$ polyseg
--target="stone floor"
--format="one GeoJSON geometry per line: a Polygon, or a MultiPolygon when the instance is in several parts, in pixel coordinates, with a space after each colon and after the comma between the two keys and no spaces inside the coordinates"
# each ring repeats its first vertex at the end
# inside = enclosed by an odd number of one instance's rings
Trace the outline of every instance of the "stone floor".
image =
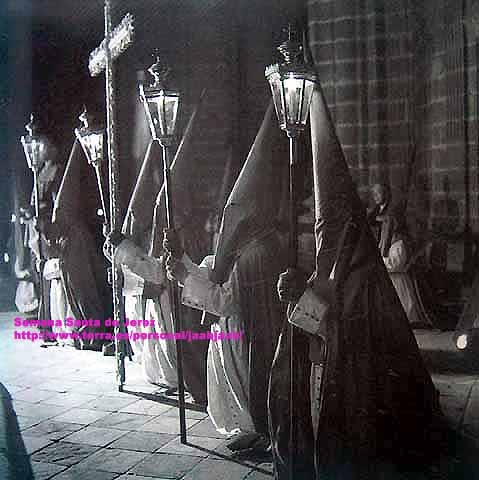
{"type": "MultiPolygon", "coordinates": [[[[127,360],[125,392],[119,393],[115,379],[115,363],[113,357],[104,357],[98,353],[57,346],[42,348],[40,342],[13,341],[15,312],[0,314],[0,380],[6,390],[0,391],[3,407],[0,423],[0,479],[28,479],[30,467],[36,480],[114,480],[180,479],[187,480],[244,480],[265,480],[271,478],[271,463],[240,462],[230,459],[224,441],[203,412],[187,411],[188,445],[179,443],[178,415],[176,407],[160,403],[155,393],[159,389],[142,381],[138,365],[127,360]],[[9,476],[6,467],[6,451],[17,444],[18,473],[9,476]],[[8,407],[11,396],[14,412],[8,407]]],[[[453,347],[450,333],[432,332],[417,332],[417,337],[441,394],[442,405],[450,423],[468,439],[468,445],[477,445],[479,441],[479,372],[474,359],[462,357],[453,347]]],[[[466,468],[461,466],[461,451],[452,463],[439,470],[434,478],[479,478],[479,473],[468,459],[466,468]],[[464,476],[449,475],[453,470],[463,472],[464,476]]]]}

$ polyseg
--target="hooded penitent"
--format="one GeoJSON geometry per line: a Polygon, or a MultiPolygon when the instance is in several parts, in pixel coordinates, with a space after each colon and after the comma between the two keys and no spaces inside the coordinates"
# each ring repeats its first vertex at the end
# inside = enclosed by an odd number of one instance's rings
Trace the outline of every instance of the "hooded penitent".
{"type": "MultiPolygon", "coordinates": [[[[195,136],[198,132],[199,126],[198,117],[200,116],[203,103],[206,96],[206,89],[204,89],[197,104],[190,117],[181,140],[174,157],[170,164],[172,196],[173,198],[173,211],[175,227],[179,232],[181,237],[186,232],[180,232],[188,222],[190,230],[196,230],[190,225],[193,219],[191,214],[193,209],[189,179],[193,176],[194,168],[192,161],[195,155],[194,148],[194,140],[195,136]]],[[[162,250],[163,234],[163,228],[167,227],[166,216],[166,211],[165,192],[163,183],[156,197],[153,214],[152,229],[150,243],[150,255],[158,256],[162,250]]],[[[192,231],[190,235],[198,236],[197,233],[192,231]]],[[[187,239],[183,238],[184,243],[187,239]]]]}
{"type": "MultiPolygon", "coordinates": [[[[200,98],[190,117],[175,155],[170,165],[174,223],[181,239],[185,250],[193,260],[198,261],[202,253],[199,246],[200,233],[194,217],[191,213],[193,212],[192,198],[189,193],[190,178],[194,177],[194,160],[195,156],[194,145],[195,138],[198,134],[200,124],[199,119],[207,90],[203,90],[200,98]]],[[[206,342],[199,345],[184,343],[183,350],[184,382],[187,390],[198,403],[205,403],[206,391],[206,356],[208,345],[206,342]]],[[[158,257],[162,254],[163,228],[167,227],[165,193],[162,183],[161,189],[157,192],[156,201],[152,202],[153,209],[151,234],[148,239],[150,243],[149,250],[149,256],[158,257]]],[[[180,312],[183,329],[201,330],[201,312],[181,305],[180,312]]],[[[168,352],[164,355],[171,360],[175,355],[167,345],[164,350],[168,352]]],[[[161,179],[163,181],[163,169],[161,163],[161,179]]],[[[176,361],[172,359],[172,363],[176,366],[176,361]]],[[[171,325],[166,319],[167,325],[171,325]]]]}
{"type": "MultiPolygon", "coordinates": [[[[289,338],[281,338],[271,376],[270,398],[270,420],[276,480],[289,479],[289,462],[293,460],[293,478],[304,479],[318,478],[357,479],[397,478],[389,475],[398,463],[405,465],[425,461],[424,455],[436,449],[430,436],[432,423],[438,412],[437,393],[425,368],[407,319],[381,258],[374,238],[366,221],[366,213],[356,192],[319,84],[314,91],[310,112],[315,200],[317,258],[316,271],[310,287],[323,297],[325,282],[334,275],[339,284],[326,321],[326,340],[310,336],[310,358],[315,366],[323,362],[326,343],[328,353],[322,377],[322,394],[314,398],[313,416],[319,418],[316,442],[311,435],[311,412],[308,406],[310,372],[297,342],[294,347],[297,368],[293,373],[296,390],[294,402],[295,447],[292,453],[289,448],[289,338]],[[315,444],[316,468],[311,460],[309,450],[315,444]]],[[[319,391],[320,377],[316,368],[311,377],[313,391],[319,391]]]]}
{"type": "Polygon", "coordinates": [[[337,298],[327,330],[328,357],[319,427],[321,449],[317,451],[319,464],[334,471],[345,464],[355,465],[352,469],[376,471],[379,462],[406,463],[424,460],[424,455],[435,450],[429,435],[432,422],[438,412],[437,393],[426,370],[406,316],[380,256],[375,240],[366,221],[366,214],[353,185],[322,91],[319,86],[314,92],[310,111],[315,182],[317,257],[315,289],[322,279],[329,277],[335,260],[341,257],[337,298]],[[335,252],[347,224],[352,227],[347,232],[342,252],[335,252]]]}
{"type": "Polygon", "coordinates": [[[140,172],[128,206],[122,229],[122,233],[129,236],[135,244],[147,249],[149,245],[150,235],[152,224],[154,205],[154,200],[163,183],[162,162],[162,156],[161,147],[158,142],[150,141],[146,151],[140,172]]]}
{"type": "MultiPolygon", "coordinates": [[[[239,383],[244,390],[248,403],[247,407],[257,433],[268,436],[267,394],[270,368],[285,315],[284,305],[279,302],[276,287],[278,276],[286,267],[286,254],[278,228],[278,218],[282,210],[284,179],[288,171],[287,139],[279,129],[272,104],[270,104],[246,160],[223,210],[222,223],[217,246],[211,280],[219,285],[228,280],[237,309],[237,313],[220,320],[220,324],[244,332],[244,337],[238,346],[223,346],[224,356],[218,355],[214,370],[229,372],[241,379],[239,383]],[[219,365],[228,355],[232,364],[219,365]]],[[[219,412],[222,406],[215,406],[219,412]]]]}
{"type": "Polygon", "coordinates": [[[77,319],[104,319],[105,315],[103,300],[107,295],[107,287],[105,275],[105,264],[103,258],[100,254],[100,246],[96,244],[92,227],[100,223],[96,213],[100,205],[98,190],[93,170],[89,165],[78,140],[75,139],[55,203],[53,217],[54,230],[57,236],[57,253],[62,263],[62,277],[70,306],[77,319]]]}
{"type": "Polygon", "coordinates": [[[284,199],[282,188],[284,184],[282,180],[287,162],[281,152],[281,146],[285,144],[285,139],[278,126],[272,102],[267,110],[260,128],[243,167],[237,179],[224,208],[216,252],[213,273],[213,280],[220,284],[227,280],[233,264],[244,246],[256,237],[260,236],[275,225],[278,219],[278,212],[282,211],[281,204],[284,199]]]}

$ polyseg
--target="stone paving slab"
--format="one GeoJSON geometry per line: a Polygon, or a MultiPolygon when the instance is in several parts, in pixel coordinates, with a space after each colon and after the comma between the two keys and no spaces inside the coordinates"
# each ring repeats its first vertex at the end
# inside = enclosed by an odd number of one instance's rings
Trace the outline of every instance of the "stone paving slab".
{"type": "Polygon", "coordinates": [[[87,425],[96,421],[108,415],[108,412],[104,412],[96,410],[91,410],[83,408],[73,408],[53,418],[57,421],[71,423],[82,424],[87,425]]]}
{"type": "Polygon", "coordinates": [[[61,441],[53,444],[39,451],[32,456],[32,460],[41,462],[52,463],[66,466],[70,466],[80,462],[100,449],[93,446],[75,443],[61,441]]]}
{"type": "Polygon", "coordinates": [[[169,453],[183,455],[188,455],[206,458],[208,456],[224,441],[220,439],[205,437],[197,437],[189,435],[187,438],[187,445],[182,444],[179,437],[176,438],[160,448],[156,453],[169,453]]]}
{"type": "MultiPolygon", "coordinates": [[[[172,417],[159,416],[150,421],[142,426],[141,430],[143,431],[161,433],[171,433],[176,435],[180,434],[179,422],[176,418],[172,417]]],[[[186,419],[186,425],[187,429],[193,426],[199,422],[198,420],[186,419]]]]}
{"type": "Polygon", "coordinates": [[[134,402],[124,407],[119,410],[121,412],[128,413],[132,413],[156,416],[161,415],[167,412],[172,410],[176,410],[176,408],[172,406],[149,400],[143,399],[134,402]]]}
{"type": "MultiPolygon", "coordinates": [[[[185,415],[187,419],[202,420],[208,418],[208,414],[204,412],[197,411],[188,409],[185,410],[185,415]]],[[[179,409],[174,407],[165,412],[164,415],[165,416],[177,418],[179,421],[179,409]]]]}
{"type": "Polygon", "coordinates": [[[33,417],[29,417],[18,415],[17,414],[17,419],[19,427],[21,431],[25,430],[35,425],[41,424],[40,423],[44,420],[33,417]]]}
{"type": "Polygon", "coordinates": [[[43,403],[35,404],[27,402],[17,401],[14,400],[12,403],[16,413],[21,416],[28,417],[32,417],[36,419],[41,421],[49,419],[61,415],[69,410],[69,408],[64,406],[52,405],[47,403],[43,403]]]}
{"type": "Polygon", "coordinates": [[[77,467],[86,470],[101,470],[121,474],[127,472],[149,455],[149,453],[132,451],[128,450],[111,448],[103,448],[81,462],[77,467]]]}
{"type": "Polygon", "coordinates": [[[38,424],[27,429],[23,433],[26,435],[33,437],[39,437],[46,438],[52,440],[59,440],[69,435],[74,432],[84,428],[84,425],[64,422],[60,422],[53,420],[47,420],[38,424]]]}
{"type": "Polygon", "coordinates": [[[164,477],[174,479],[180,479],[188,472],[194,468],[201,460],[201,458],[183,455],[163,454],[155,454],[150,455],[135,467],[130,470],[133,473],[145,476],[153,476],[164,477]]]}
{"type": "Polygon", "coordinates": [[[88,408],[108,412],[117,412],[131,404],[136,402],[136,399],[128,396],[114,396],[105,395],[98,397],[93,400],[88,402],[88,408]]]}
{"type": "Polygon", "coordinates": [[[87,427],[71,434],[64,439],[64,441],[69,442],[95,446],[103,447],[111,443],[123,435],[123,432],[114,429],[100,428],[92,426],[87,426],[87,427]]]}
{"type": "Polygon", "coordinates": [[[138,431],[134,431],[130,432],[122,432],[121,437],[120,437],[110,445],[110,447],[122,449],[147,452],[152,453],[159,449],[170,442],[177,437],[176,435],[163,433],[157,433],[138,431]]]}
{"type": "Polygon", "coordinates": [[[224,439],[224,435],[217,432],[213,424],[209,418],[202,420],[192,427],[188,429],[188,434],[194,436],[201,436],[222,439],[224,439]]]}
{"type": "Polygon", "coordinates": [[[54,476],[53,479],[56,480],[114,480],[118,478],[118,474],[116,473],[97,470],[85,470],[80,468],[76,465],[69,468],[54,476]]]}
{"type": "MultiPolygon", "coordinates": [[[[99,427],[119,429],[120,430],[144,430],[143,426],[149,421],[154,419],[154,416],[125,413],[118,412],[120,413],[109,413],[93,423],[93,426],[99,427]]],[[[163,433],[169,433],[168,431],[163,433]]]]}
{"type": "Polygon", "coordinates": [[[75,392],[68,392],[66,393],[57,393],[51,396],[45,403],[62,406],[70,407],[76,407],[85,406],[82,408],[90,408],[88,403],[95,401],[98,395],[92,394],[81,393],[75,392]]]}
{"type": "Polygon", "coordinates": [[[182,480],[223,480],[226,478],[229,480],[244,480],[251,471],[251,468],[234,463],[222,460],[206,459],[201,462],[185,475],[182,480]]]}
{"type": "Polygon", "coordinates": [[[27,389],[22,389],[14,393],[10,392],[13,399],[32,403],[36,403],[40,402],[45,401],[50,404],[56,404],[53,402],[48,402],[48,399],[52,399],[55,395],[54,392],[37,388],[25,388],[27,389]]]}
{"type": "Polygon", "coordinates": [[[34,461],[31,462],[35,480],[48,480],[58,473],[66,469],[66,467],[61,465],[54,464],[34,461]]]}
{"type": "Polygon", "coordinates": [[[146,476],[136,475],[131,473],[127,473],[127,474],[122,475],[115,480],[171,480],[163,477],[152,476],[144,477],[146,476]]]}
{"type": "Polygon", "coordinates": [[[47,438],[33,437],[29,436],[25,434],[26,435],[21,435],[25,446],[26,452],[30,455],[40,450],[49,445],[53,444],[53,440],[47,438]]]}
{"type": "Polygon", "coordinates": [[[253,468],[251,473],[247,476],[247,480],[271,480],[273,473],[273,463],[260,463],[254,468],[253,468]]]}

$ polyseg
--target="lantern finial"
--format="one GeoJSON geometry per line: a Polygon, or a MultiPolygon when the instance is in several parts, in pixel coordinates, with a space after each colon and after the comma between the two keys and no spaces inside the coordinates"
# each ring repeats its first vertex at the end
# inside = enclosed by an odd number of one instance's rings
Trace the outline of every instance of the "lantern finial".
{"type": "Polygon", "coordinates": [[[296,63],[300,61],[300,57],[303,48],[300,42],[294,40],[296,33],[292,24],[290,22],[288,26],[284,31],[286,31],[288,36],[287,40],[282,43],[278,48],[278,50],[283,56],[286,64],[296,63]]]}
{"type": "Polygon", "coordinates": [[[87,111],[86,106],[87,105],[83,105],[83,109],[78,118],[82,124],[82,128],[88,129],[91,118],[91,117],[87,111]]]}
{"type": "Polygon", "coordinates": [[[38,129],[38,125],[36,124],[34,115],[32,112],[30,115],[29,123],[25,125],[25,128],[30,136],[34,136],[36,133],[38,129]]]}
{"type": "Polygon", "coordinates": [[[161,62],[159,57],[158,50],[155,50],[154,56],[156,61],[148,68],[148,72],[154,77],[154,83],[152,86],[158,87],[162,86],[163,87],[170,72],[170,68],[166,64],[161,62]]]}

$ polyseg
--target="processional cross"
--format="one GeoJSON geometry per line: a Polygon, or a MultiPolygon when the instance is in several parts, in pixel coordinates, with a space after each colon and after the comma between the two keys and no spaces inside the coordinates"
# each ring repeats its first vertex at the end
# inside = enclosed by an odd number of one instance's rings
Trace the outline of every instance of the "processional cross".
{"type": "MultiPolygon", "coordinates": [[[[127,14],[112,32],[111,25],[111,0],[104,0],[104,15],[105,37],[99,46],[89,56],[89,69],[91,76],[97,76],[105,70],[107,127],[107,148],[109,171],[110,231],[114,231],[117,227],[119,222],[119,168],[117,157],[115,110],[115,93],[113,61],[132,43],[134,35],[133,15],[127,14]]],[[[113,310],[115,329],[115,350],[117,369],[118,389],[122,392],[125,379],[125,369],[126,339],[120,339],[118,333],[125,333],[125,322],[121,311],[120,296],[120,273],[113,260],[112,265],[112,284],[113,310]]]]}

